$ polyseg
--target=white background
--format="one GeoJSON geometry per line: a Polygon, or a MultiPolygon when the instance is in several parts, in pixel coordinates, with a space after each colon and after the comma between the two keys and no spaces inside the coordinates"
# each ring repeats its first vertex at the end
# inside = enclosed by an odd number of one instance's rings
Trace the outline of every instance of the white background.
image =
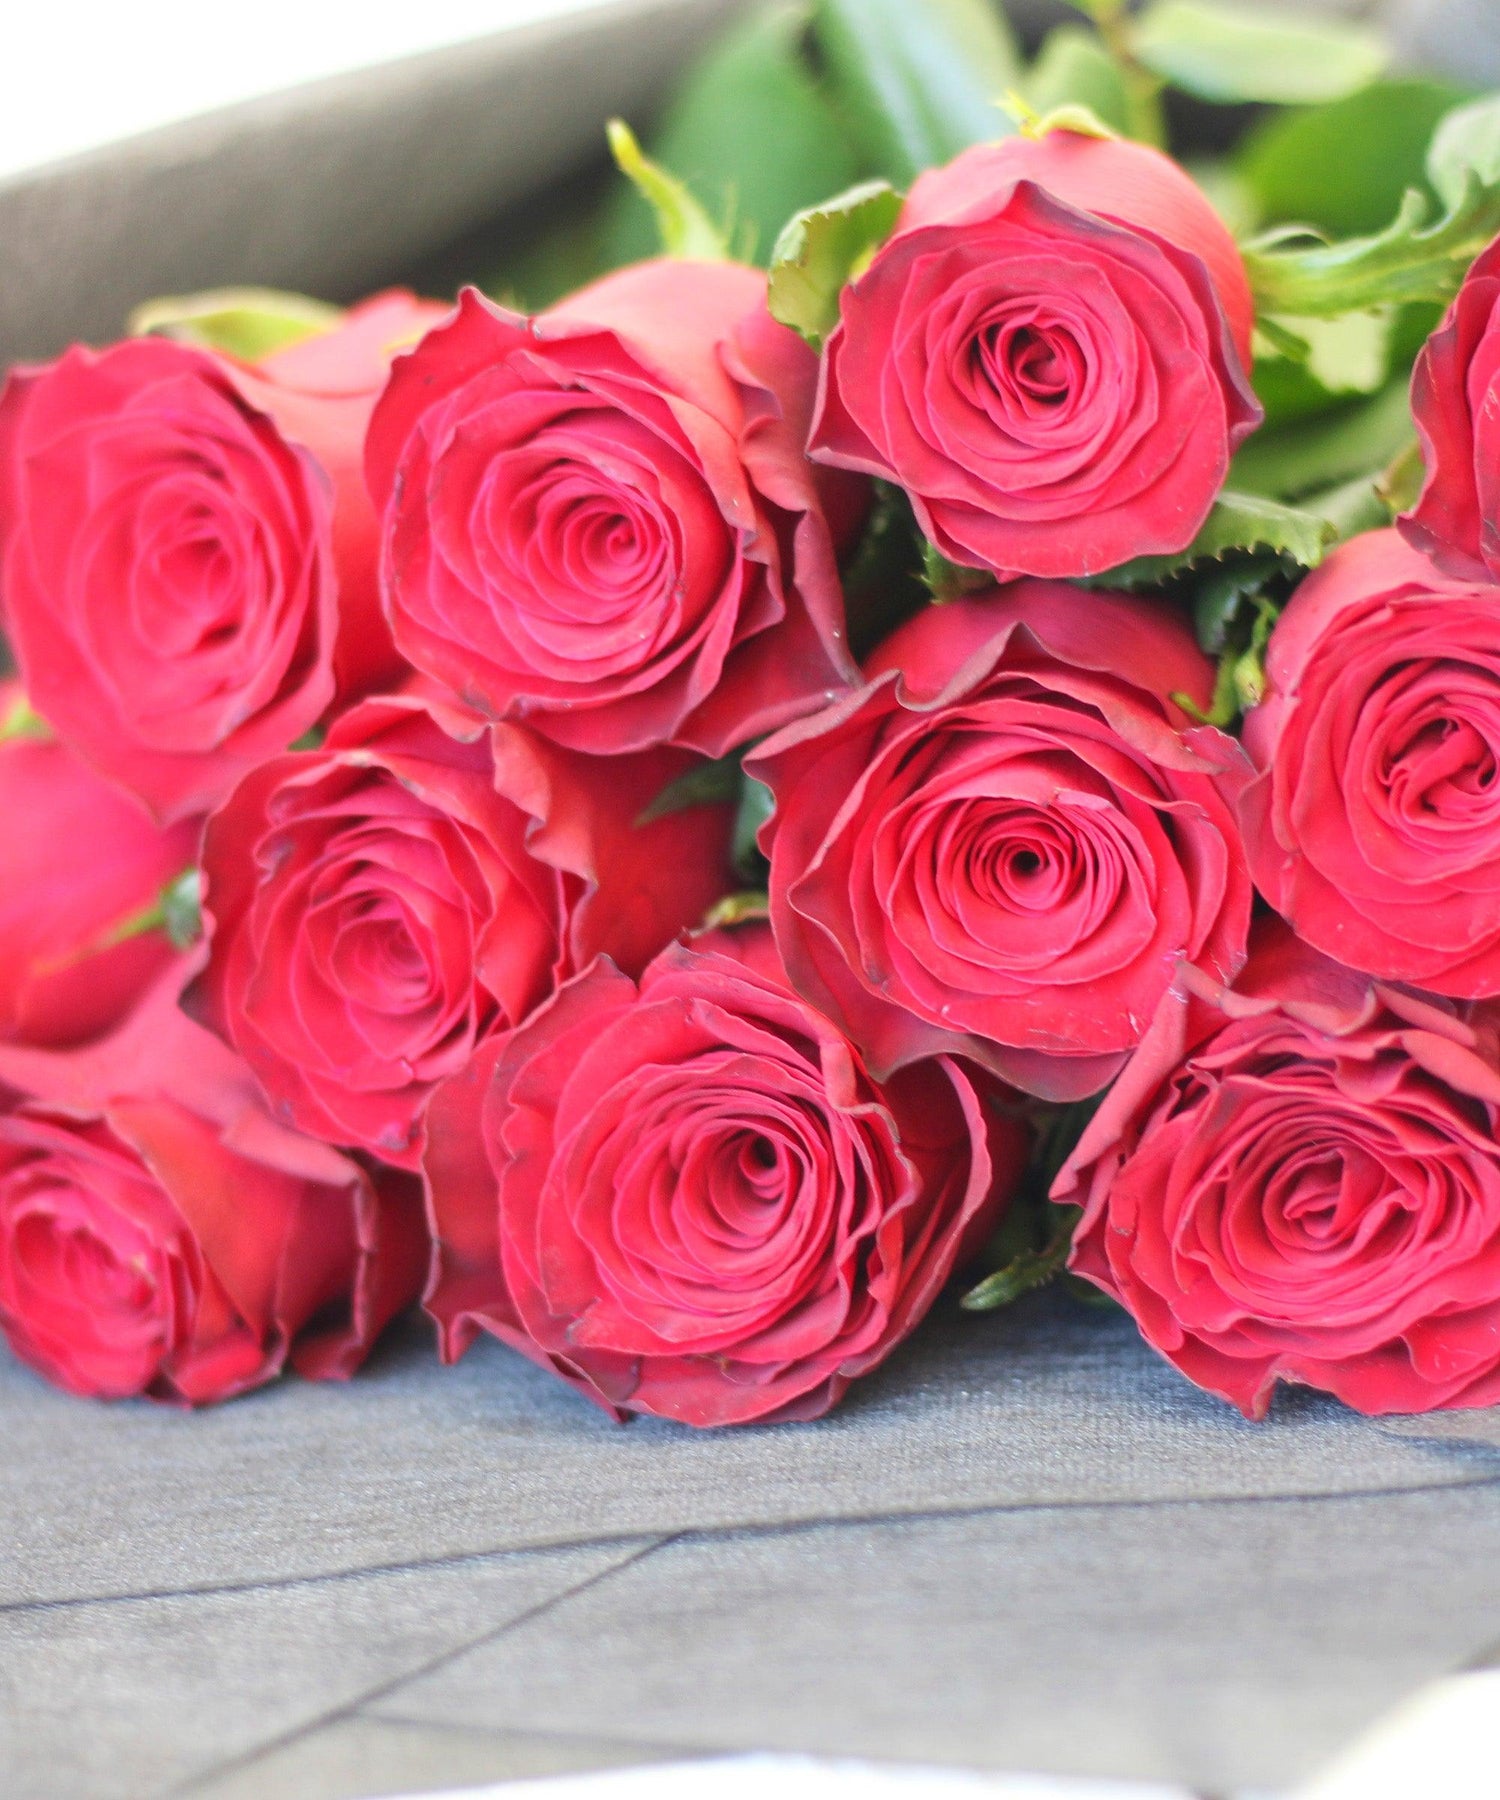
{"type": "Polygon", "coordinates": [[[0,47],[6,70],[4,103],[0,107],[0,178],[186,117],[291,85],[484,35],[507,26],[587,9],[606,0],[361,0],[20,0],[1,7],[0,47]]]}

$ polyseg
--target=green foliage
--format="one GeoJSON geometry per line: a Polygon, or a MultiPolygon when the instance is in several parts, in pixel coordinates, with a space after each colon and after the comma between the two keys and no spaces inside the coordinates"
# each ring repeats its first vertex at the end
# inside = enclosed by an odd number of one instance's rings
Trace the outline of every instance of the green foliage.
{"type": "Polygon", "coordinates": [[[818,346],[838,321],[840,291],[890,233],[901,208],[901,196],[885,182],[867,182],[795,215],[780,233],[771,256],[768,302],[772,315],[818,346]]]}
{"type": "MultiPolygon", "coordinates": [[[[727,224],[731,241],[748,258],[765,261],[784,222],[799,210],[852,184],[862,171],[839,116],[803,53],[807,6],[779,5],[741,21],[711,48],[674,95],[650,141],[651,155],[702,197],[713,215],[727,224]]],[[[650,209],[634,192],[620,187],[608,205],[603,242],[608,261],[618,266],[653,254],[656,241],[650,209]]]]}
{"type": "Polygon", "coordinates": [[[669,256],[715,261],[728,258],[727,239],[686,185],[645,155],[628,126],[618,119],[610,121],[607,128],[609,146],[617,166],[649,205],[655,216],[662,251],[669,256]]]}
{"type": "Polygon", "coordinates": [[[1372,476],[1386,467],[1413,438],[1406,380],[1397,379],[1371,398],[1257,433],[1238,451],[1229,478],[1233,488],[1290,500],[1333,487],[1361,475],[1372,476]]]}
{"type": "Polygon", "coordinates": [[[1251,131],[1236,155],[1235,167],[1254,198],[1261,221],[1303,223],[1335,237],[1378,233],[1397,211],[1407,188],[1426,185],[1426,151],[1439,120],[1464,98],[1460,90],[1447,83],[1423,79],[1378,81],[1351,95],[1322,106],[1273,113],[1251,131]]]}
{"type": "Polygon", "coordinates": [[[813,36],[827,73],[828,92],[862,157],[865,172],[904,187],[922,169],[944,163],[969,145],[1006,136],[1012,127],[998,105],[1003,94],[1022,85],[1021,57],[998,8],[982,0],[817,0],[812,15],[813,36]]]}
{"type": "Polygon", "coordinates": [[[1066,105],[1082,105],[1118,134],[1129,134],[1132,122],[1130,97],[1120,66],[1095,33],[1077,25],[1061,25],[1046,37],[1022,87],[1026,98],[1038,114],[1045,115],[1066,105]]]}
{"type": "Polygon", "coordinates": [[[1268,497],[1224,489],[1192,543],[1179,553],[1139,557],[1090,579],[1088,586],[1132,590],[1156,588],[1171,579],[1243,552],[1268,552],[1301,569],[1315,567],[1335,539],[1332,525],[1317,512],[1290,507],[1268,497]]]}
{"type": "Polygon", "coordinates": [[[1309,19],[1290,10],[1215,4],[1208,0],[1154,0],[1132,24],[1128,40],[1134,58],[1161,79],[1204,100],[1219,102],[1257,101],[1284,104],[1304,104],[1337,99],[1367,85],[1382,72],[1389,57],[1384,40],[1374,32],[1339,21],[1309,19]]]}
{"type": "Polygon", "coordinates": [[[157,298],[142,304],[130,316],[127,329],[131,335],[160,335],[213,350],[250,362],[335,328],[343,317],[340,309],[303,295],[258,288],[224,288],[185,296],[157,298]]]}

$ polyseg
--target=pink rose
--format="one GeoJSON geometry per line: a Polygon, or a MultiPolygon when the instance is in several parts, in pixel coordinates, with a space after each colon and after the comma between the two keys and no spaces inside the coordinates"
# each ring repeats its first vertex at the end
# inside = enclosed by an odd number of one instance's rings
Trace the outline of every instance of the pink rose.
{"type": "Polygon", "coordinates": [[[1298,586],[1269,640],[1265,700],[1245,719],[1244,742],[1259,772],[1241,800],[1241,819],[1252,875],[1265,898],[1313,945],[1351,966],[1466,998],[1500,992],[1500,590],[1444,576],[1391,529],[1362,535],[1340,546],[1298,586]]]}
{"type": "MultiPolygon", "coordinates": [[[[137,804],[100,779],[60,743],[22,735],[0,742],[0,815],[6,823],[0,841],[0,1041],[63,1047],[95,1036],[117,1024],[175,955],[164,929],[135,930],[163,893],[195,861],[197,830],[190,822],[159,830],[137,804]]],[[[22,696],[16,684],[0,684],[0,716],[8,716],[22,696]]]]}
{"type": "Polygon", "coordinates": [[[519,1023],[561,980],[603,950],[636,970],[680,929],[696,922],[726,887],[726,808],[692,806],[637,829],[633,821],[687,761],[667,750],[604,763],[540,743],[516,727],[495,727],[445,699],[415,691],[362,703],[334,724],[323,747],[274,757],[245,779],[209,820],[202,851],[211,960],[193,998],[194,1009],[244,1056],[283,1116],[305,1132],[414,1169],[420,1163],[424,1107],[436,1084],[459,1071],[485,1037],[519,1023]]]}
{"type": "Polygon", "coordinates": [[[1110,1092],[1053,1187],[1054,1199],[1084,1208],[1069,1265],[1129,1309],[1147,1340],[1192,1380],[1259,1418],[1281,1380],[1324,1389],[1366,1414],[1500,1403],[1500,1017],[1491,1006],[1470,1011],[1373,982],[1321,957],[1276,919],[1257,927],[1247,968],[1228,992],[1192,977],[1110,1092]]]}
{"type": "Polygon", "coordinates": [[[869,663],[867,687],[761,745],[746,765],[775,791],[776,809],[766,830],[772,923],[794,985],[847,1029],[877,1076],[938,1051],[970,1056],[1016,1086],[1050,1099],[1074,1099],[1103,1087],[1142,1037],[1184,958],[1229,979],[1242,962],[1252,896],[1231,802],[1250,770],[1236,744],[1217,730],[1192,727],[1172,693],[1206,707],[1214,673],[1185,623],[1163,603],[1027,581],[928,609],[898,631],[869,663]]]}
{"type": "Polygon", "coordinates": [[[420,1207],[403,1177],[371,1175],[338,1152],[283,1128],[265,1110],[249,1072],[233,1053],[182,1015],[175,1002],[183,971],[173,967],[120,1030],[96,1046],[63,1054],[0,1047],[0,1328],[17,1356],[74,1393],[110,1398],[138,1395],[192,1405],[224,1399],[272,1379],[288,1364],[314,1378],[344,1378],[357,1368],[386,1323],[414,1298],[427,1252],[420,1207]]]}
{"type": "Polygon", "coordinates": [[[454,317],[399,363],[371,426],[367,457],[371,491],[385,515],[385,582],[396,641],[413,663],[495,719],[523,721],[556,741],[589,753],[619,753],[667,742],[717,755],[804,712],[853,680],[825,499],[842,534],[853,520],[859,489],[826,481],[803,454],[817,371],[811,351],[765,312],[765,275],[739,265],[661,260],[617,272],[533,320],[494,306],[470,289],[454,317]]]}
{"type": "Polygon", "coordinates": [[[827,343],[811,450],[824,461],[891,480],[908,491],[923,531],[947,558],[998,572],[1067,577],[1099,572],[1143,554],[1180,551],[1195,537],[1220,489],[1233,451],[1262,417],[1248,382],[1253,307],[1239,251],[1206,198],[1170,158],[1141,145],[1056,131],[976,147],[916,180],[890,239],[841,298],[841,318],[827,343]]]}
{"type": "Polygon", "coordinates": [[[1026,1132],[951,1059],[926,1062],[879,1086],[835,1027],[789,990],[765,926],[757,925],[667,949],[635,983],[602,960],[574,979],[507,1040],[495,1040],[435,1096],[425,1176],[437,1245],[427,1298],[449,1361],[483,1328],[549,1367],[609,1409],[659,1414],[698,1426],[819,1416],[916,1326],[953,1270],[980,1245],[1004,1206],[1024,1164],[1026,1132]]]}

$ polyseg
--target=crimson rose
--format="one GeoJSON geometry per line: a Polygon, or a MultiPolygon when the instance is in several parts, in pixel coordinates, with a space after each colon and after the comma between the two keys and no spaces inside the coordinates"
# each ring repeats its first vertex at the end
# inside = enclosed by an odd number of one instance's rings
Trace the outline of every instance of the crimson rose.
{"type": "Polygon", "coordinates": [[[372,494],[385,514],[385,576],[396,641],[413,663],[495,718],[523,720],[557,741],[591,753],[624,752],[668,741],[716,755],[805,711],[852,680],[825,497],[841,532],[851,520],[850,491],[811,468],[803,451],[817,374],[812,352],[765,311],[765,275],[742,266],[669,260],[622,270],[530,321],[466,291],[455,317],[399,362],[370,429],[367,463],[372,494]]]}
{"type": "Polygon", "coordinates": [[[248,776],[209,821],[202,850],[211,959],[192,1002],[207,1022],[242,1053],[284,1116],[308,1133],[414,1169],[421,1159],[423,1110],[435,1084],[459,1070],[486,1035],[517,1023],[562,979],[602,950],[636,970],[681,927],[697,922],[723,890],[727,823],[723,807],[688,807],[637,829],[632,823],[686,760],[665,751],[603,763],[538,743],[513,726],[495,728],[439,696],[414,693],[365,701],[334,724],[323,747],[274,757],[248,776]]]}
{"type": "Polygon", "coordinates": [[[844,1025],[878,1075],[939,1050],[971,1056],[1018,1086],[1049,1099],[1073,1099],[1103,1087],[1144,1033],[1184,957],[1228,979],[1242,962],[1252,894],[1230,803],[1249,769],[1232,739],[1191,725],[1170,694],[1207,706],[1213,675],[1185,623],[1162,603],[1035,581],[929,608],[897,632],[870,662],[866,688],[772,738],[746,764],[775,791],[776,810],[762,837],[770,858],[770,916],[795,986],[844,1025]]]}
{"type": "Polygon", "coordinates": [[[1432,556],[1448,572],[1475,580],[1500,580],[1500,242],[1498,238],[1474,262],[1439,329],[1432,335],[1417,361],[1412,384],[1412,411],[1425,454],[1426,480],[1416,507],[1400,520],[1400,528],[1414,546],[1432,556]]]}
{"type": "Polygon", "coordinates": [[[508,1039],[492,1042],[435,1097],[426,1167],[430,1213],[437,1240],[427,1299],[450,1361],[484,1328],[562,1375],[605,1406],[705,1425],[819,1416],[917,1324],[952,1271],[993,1227],[1025,1160],[1025,1132],[949,1058],[926,1062],[880,1087],[839,1032],[788,988],[763,924],[667,949],[635,983],[602,960],[573,980],[508,1039]]]}
{"type": "Polygon", "coordinates": [[[1195,1382],[1261,1417],[1279,1379],[1324,1389],[1367,1414],[1485,1405],[1500,1401],[1500,1023],[1493,1006],[1471,1011],[1374,983],[1321,957],[1277,919],[1258,926],[1249,962],[1232,991],[1214,990],[1189,974],[1193,1000],[1178,995],[1105,1100],[1055,1184],[1052,1197],[1084,1207],[1069,1266],[1127,1306],[1148,1341],[1195,1382]]]}
{"type": "MultiPolygon", "coordinates": [[[[0,1041],[59,1046],[81,1042],[116,1025],[175,954],[163,929],[136,930],[166,888],[194,862],[197,832],[190,823],[159,830],[135,803],[107,784],[55,740],[19,735],[0,743],[0,1003],[0,1041]]],[[[9,716],[22,697],[15,684],[0,684],[0,716],[9,716]]]]}
{"type": "Polygon", "coordinates": [[[914,183],[891,238],[841,297],[841,317],[827,344],[811,450],[820,460],[890,479],[908,490],[926,536],[949,558],[995,571],[1061,577],[1096,573],[1145,553],[1180,551],[1194,538],[1222,484],[1231,453],[1262,416],[1247,381],[1253,313],[1248,285],[1234,241],[1203,194],[1171,159],[1142,145],[1057,131],[975,147],[914,183]]]}
{"type": "Polygon", "coordinates": [[[1446,577],[1391,529],[1362,535],[1343,544],[1300,584],[1272,633],[1266,660],[1267,696],[1245,721],[1244,742],[1260,772],[1241,800],[1241,820],[1252,873],[1261,892],[1307,941],[1346,964],[1464,998],[1500,992],[1500,600],[1495,588],[1446,577]]]}
{"type": "Polygon", "coordinates": [[[361,1363],[385,1323],[414,1297],[427,1252],[419,1206],[400,1176],[378,1182],[340,1153],[287,1130],[266,1113],[249,1072],[230,1050],[189,1021],[176,1006],[182,970],[173,967],[118,1032],[87,1050],[59,1053],[0,1048],[0,1328],[18,1356],[73,1393],[115,1398],[134,1395],[195,1404],[224,1399],[270,1380],[287,1364],[316,1378],[346,1378],[361,1363]]]}

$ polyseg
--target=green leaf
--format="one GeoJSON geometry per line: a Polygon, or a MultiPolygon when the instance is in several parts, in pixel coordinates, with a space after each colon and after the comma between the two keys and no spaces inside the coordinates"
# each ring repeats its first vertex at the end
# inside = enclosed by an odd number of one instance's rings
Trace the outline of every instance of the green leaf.
{"type": "Polygon", "coordinates": [[[1457,87],[1432,79],[1378,81],[1354,94],[1322,106],[1273,114],[1247,134],[1235,158],[1236,170],[1253,196],[1259,221],[1302,223],[1334,237],[1378,233],[1399,207],[1406,188],[1426,184],[1426,150],[1439,120],[1465,97],[1457,87]]]}
{"type": "Polygon", "coordinates": [[[55,735],[46,721],[33,710],[26,695],[20,692],[0,721],[0,744],[20,739],[44,742],[52,740],[55,735]]]}
{"type": "Polygon", "coordinates": [[[1363,87],[1380,75],[1390,58],[1387,44],[1377,32],[1333,20],[1310,20],[1292,11],[1257,5],[1253,8],[1215,4],[1210,0],[1155,0],[1132,24],[1128,39],[1135,59],[1163,80],[1206,101],[1305,104],[1334,100],[1363,87]]]}
{"type": "Polygon", "coordinates": [[[739,799],[742,779],[738,756],[732,754],[715,760],[696,763],[664,787],[633,822],[639,828],[674,813],[696,806],[735,803],[739,799]]]}
{"type": "Polygon", "coordinates": [[[903,187],[922,169],[944,163],[969,145],[1007,136],[1013,127],[998,107],[1001,96],[1022,84],[1021,58],[998,9],[982,0],[819,0],[813,10],[813,34],[827,74],[828,90],[870,172],[903,187]]]}
{"type": "Polygon", "coordinates": [[[1276,317],[1266,314],[1257,321],[1258,333],[1253,381],[1270,427],[1334,409],[1352,397],[1378,392],[1391,374],[1395,316],[1391,310],[1352,312],[1335,319],[1276,317]]]}
{"type": "Polygon", "coordinates": [[[202,934],[202,918],[201,914],[202,884],[199,872],[195,867],[185,871],[163,890],[160,902],[163,928],[174,947],[181,951],[191,946],[202,934]]]}
{"type": "Polygon", "coordinates": [[[1259,552],[1212,567],[1197,580],[1193,608],[1195,630],[1200,646],[1207,655],[1220,657],[1229,646],[1232,630],[1246,614],[1249,605],[1262,596],[1285,571],[1280,556],[1272,552],[1259,552]]]}
{"type": "MultiPolygon", "coordinates": [[[[781,5],[756,10],[716,41],[680,82],[648,144],[653,159],[676,172],[719,218],[728,221],[731,240],[749,257],[765,262],[783,222],[795,212],[857,181],[862,171],[839,118],[802,53],[807,5],[781,5]]],[[[623,188],[614,193],[605,223],[604,242],[610,263],[617,265],[642,259],[654,253],[656,239],[649,208],[635,192],[623,188]]]]}
{"type": "Polygon", "coordinates": [[[952,562],[930,542],[925,542],[923,548],[923,579],[935,603],[942,604],[967,594],[981,591],[995,585],[994,575],[989,571],[952,562]]]}
{"type": "Polygon", "coordinates": [[[726,238],[694,196],[682,182],[645,156],[633,134],[625,122],[615,118],[606,125],[609,147],[618,168],[649,203],[655,213],[662,249],[668,256],[709,261],[728,260],[729,251],[726,238]]]}
{"type": "MultiPolygon", "coordinates": [[[[1052,1281],[1065,1269],[1076,1224],[1082,1216],[1082,1209],[1074,1206],[1051,1206],[1052,1218],[1042,1222],[1051,1229],[1036,1242],[1033,1231],[1012,1246],[1005,1243],[1003,1235],[997,1239],[995,1250],[1006,1258],[999,1267],[963,1295],[959,1305],[966,1311],[993,1311],[1052,1281]]],[[[1030,1226],[1029,1218],[1013,1206],[1011,1217],[1021,1226],[1030,1226]]]]}
{"type": "Polygon", "coordinates": [[[1314,512],[1290,507],[1266,497],[1224,489],[1198,534],[1187,548],[1175,554],[1143,556],[1087,580],[1090,587],[1136,589],[1155,587],[1172,577],[1239,552],[1271,552],[1302,568],[1315,568],[1335,538],[1332,523],[1314,512]]]}
{"type": "Polygon", "coordinates": [[[768,871],[768,864],[759,849],[757,840],[760,829],[771,817],[775,804],[773,790],[757,778],[742,773],[731,844],[731,860],[737,874],[748,883],[763,889],[768,871]]]}
{"type": "Polygon", "coordinates": [[[1045,115],[1066,105],[1082,105],[1116,133],[1127,134],[1131,124],[1130,98],[1120,68],[1094,33],[1076,25],[1061,25],[1049,33],[1023,84],[1023,94],[1038,114],[1045,115]]]}
{"type": "Polygon", "coordinates": [[[1231,488],[1290,500],[1384,468],[1413,437],[1407,383],[1399,379],[1373,397],[1328,413],[1257,432],[1238,452],[1230,472],[1231,488]]]}
{"type": "Polygon", "coordinates": [[[900,211],[902,199],[886,182],[870,182],[854,187],[834,198],[800,212],[788,222],[778,238],[771,257],[767,300],[772,315],[818,346],[838,321],[840,291],[888,236],[900,211]]]}
{"type": "Polygon", "coordinates": [[[225,288],[184,296],[159,298],[143,303],[130,314],[127,326],[130,335],[159,335],[220,352],[246,362],[254,362],[278,350],[333,330],[344,316],[341,309],[303,295],[259,288],[225,288]]]}
{"type": "Polygon", "coordinates": [[[1452,211],[1463,204],[1471,175],[1475,175],[1489,188],[1500,182],[1500,94],[1491,94],[1452,109],[1441,121],[1433,135],[1427,158],[1427,176],[1441,199],[1452,211]]]}
{"type": "Polygon", "coordinates": [[[1325,243],[1302,233],[1271,233],[1243,246],[1244,262],[1258,310],[1278,314],[1331,317],[1358,310],[1423,301],[1445,302],[1456,292],[1471,262],[1500,230],[1500,181],[1487,185],[1478,173],[1469,169],[1456,204],[1440,219],[1430,222],[1430,205],[1419,190],[1409,188],[1395,219],[1380,235],[1325,243]]]}

